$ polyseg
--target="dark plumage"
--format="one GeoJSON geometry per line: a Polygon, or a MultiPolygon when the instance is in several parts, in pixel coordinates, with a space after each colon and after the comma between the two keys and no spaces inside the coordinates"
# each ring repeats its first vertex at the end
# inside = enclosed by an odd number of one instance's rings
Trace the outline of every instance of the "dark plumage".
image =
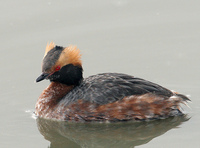
{"type": "Polygon", "coordinates": [[[104,73],[96,75],[83,79],[82,74],[82,67],[79,50],[75,47],[70,46],[66,48],[56,46],[52,43],[46,47],[45,57],[43,58],[42,75],[38,77],[36,81],[38,82],[44,79],[49,79],[51,83],[48,88],[45,89],[39,98],[36,104],[36,115],[46,118],[73,121],[117,121],[140,120],[167,118],[167,117],[181,115],[182,113],[180,109],[180,104],[190,100],[185,95],[179,94],[171,91],[159,85],[146,80],[134,77],[129,75],[117,73],[104,73]]]}
{"type": "Polygon", "coordinates": [[[55,46],[52,50],[51,49],[45,57],[44,56],[42,68],[42,72],[47,72],[51,70],[51,69],[56,63],[60,56],[60,55],[62,52],[64,48],[59,46],[55,46]]]}
{"type": "Polygon", "coordinates": [[[104,73],[92,76],[91,76],[83,80],[78,87],[76,87],[65,96],[64,95],[63,100],[68,100],[73,101],[77,99],[84,99],[82,100],[93,102],[101,105],[104,104],[111,103],[122,99],[125,97],[133,95],[142,95],[147,93],[151,93],[167,98],[171,97],[173,94],[171,91],[161,86],[151,82],[138,78],[124,74],[116,73],[104,73]]]}

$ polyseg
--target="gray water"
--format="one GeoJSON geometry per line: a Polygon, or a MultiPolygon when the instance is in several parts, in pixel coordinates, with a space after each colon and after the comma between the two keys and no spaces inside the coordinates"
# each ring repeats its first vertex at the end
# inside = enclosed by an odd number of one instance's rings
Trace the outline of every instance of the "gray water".
{"type": "Polygon", "coordinates": [[[200,147],[200,98],[200,58],[200,2],[192,0],[186,1],[171,0],[165,1],[153,0],[147,1],[141,0],[79,1],[57,1],[45,0],[41,1],[37,0],[31,1],[20,0],[16,1],[9,0],[7,1],[2,1],[0,7],[1,29],[0,34],[1,38],[0,71],[1,75],[0,80],[0,114],[1,118],[0,123],[0,147],[5,148],[18,147],[16,148],[79,147],[134,147],[157,148],[179,147],[183,148],[194,147],[200,147]],[[49,85],[49,81],[45,81],[38,83],[34,83],[36,78],[41,74],[41,63],[46,45],[50,41],[54,41],[57,45],[66,46],[73,44],[77,46],[81,50],[84,70],[84,77],[95,74],[105,72],[118,72],[125,73],[146,79],[155,82],[168,88],[189,95],[193,102],[189,104],[190,108],[183,106],[188,118],[180,117],[146,123],[86,124],[74,124],[59,122],[37,120],[33,117],[34,107],[37,99],[43,89],[49,85]]]}

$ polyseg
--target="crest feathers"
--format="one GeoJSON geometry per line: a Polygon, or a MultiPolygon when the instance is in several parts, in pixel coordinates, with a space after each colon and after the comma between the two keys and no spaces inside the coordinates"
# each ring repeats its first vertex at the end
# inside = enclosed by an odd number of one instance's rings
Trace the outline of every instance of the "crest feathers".
{"type": "Polygon", "coordinates": [[[75,66],[82,66],[81,56],[80,51],[76,46],[72,45],[71,45],[67,47],[56,46],[54,43],[55,42],[51,42],[47,44],[45,52],[44,57],[48,54],[49,51],[55,48],[56,51],[57,49],[57,47],[63,48],[63,49],[60,54],[56,62],[55,61],[55,65],[52,67],[52,71],[53,70],[58,66],[62,67],[69,64],[73,64],[75,66]]]}
{"type": "Polygon", "coordinates": [[[59,60],[61,63],[61,61],[64,62],[65,60],[65,64],[72,64],[76,66],[79,66],[77,65],[81,66],[82,64],[81,60],[81,56],[80,51],[76,46],[70,45],[70,46],[65,48],[62,53],[59,60]]]}
{"type": "Polygon", "coordinates": [[[55,47],[55,43],[53,42],[49,42],[51,43],[47,43],[47,44],[44,56],[45,57],[48,52],[55,47]]]}

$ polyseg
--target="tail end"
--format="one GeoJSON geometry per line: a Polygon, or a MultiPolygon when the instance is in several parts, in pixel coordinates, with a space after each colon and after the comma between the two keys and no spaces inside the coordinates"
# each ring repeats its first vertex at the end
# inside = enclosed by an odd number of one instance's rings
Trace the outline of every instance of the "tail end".
{"type": "Polygon", "coordinates": [[[174,94],[177,96],[182,99],[182,101],[186,102],[191,101],[188,97],[182,94],[174,94]]]}
{"type": "Polygon", "coordinates": [[[173,100],[174,104],[172,108],[171,115],[174,116],[179,115],[181,115],[185,114],[183,112],[183,107],[182,109],[181,104],[183,104],[189,108],[190,108],[188,104],[188,102],[192,101],[186,96],[185,95],[173,92],[175,94],[168,99],[173,100]]]}

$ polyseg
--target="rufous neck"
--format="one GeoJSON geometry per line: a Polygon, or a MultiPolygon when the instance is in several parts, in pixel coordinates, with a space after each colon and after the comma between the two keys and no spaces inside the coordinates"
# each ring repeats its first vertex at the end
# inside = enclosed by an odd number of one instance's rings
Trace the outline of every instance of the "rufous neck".
{"type": "Polygon", "coordinates": [[[68,92],[72,90],[74,87],[73,85],[69,86],[58,82],[51,82],[51,83],[42,93],[38,99],[36,105],[36,115],[43,116],[49,112],[51,112],[58,103],[60,99],[65,96],[68,92]]]}
{"type": "Polygon", "coordinates": [[[53,102],[53,100],[57,100],[61,98],[67,94],[68,92],[72,90],[74,86],[70,86],[57,82],[51,82],[51,83],[43,92],[40,97],[41,98],[48,98],[52,100],[53,102]]]}

